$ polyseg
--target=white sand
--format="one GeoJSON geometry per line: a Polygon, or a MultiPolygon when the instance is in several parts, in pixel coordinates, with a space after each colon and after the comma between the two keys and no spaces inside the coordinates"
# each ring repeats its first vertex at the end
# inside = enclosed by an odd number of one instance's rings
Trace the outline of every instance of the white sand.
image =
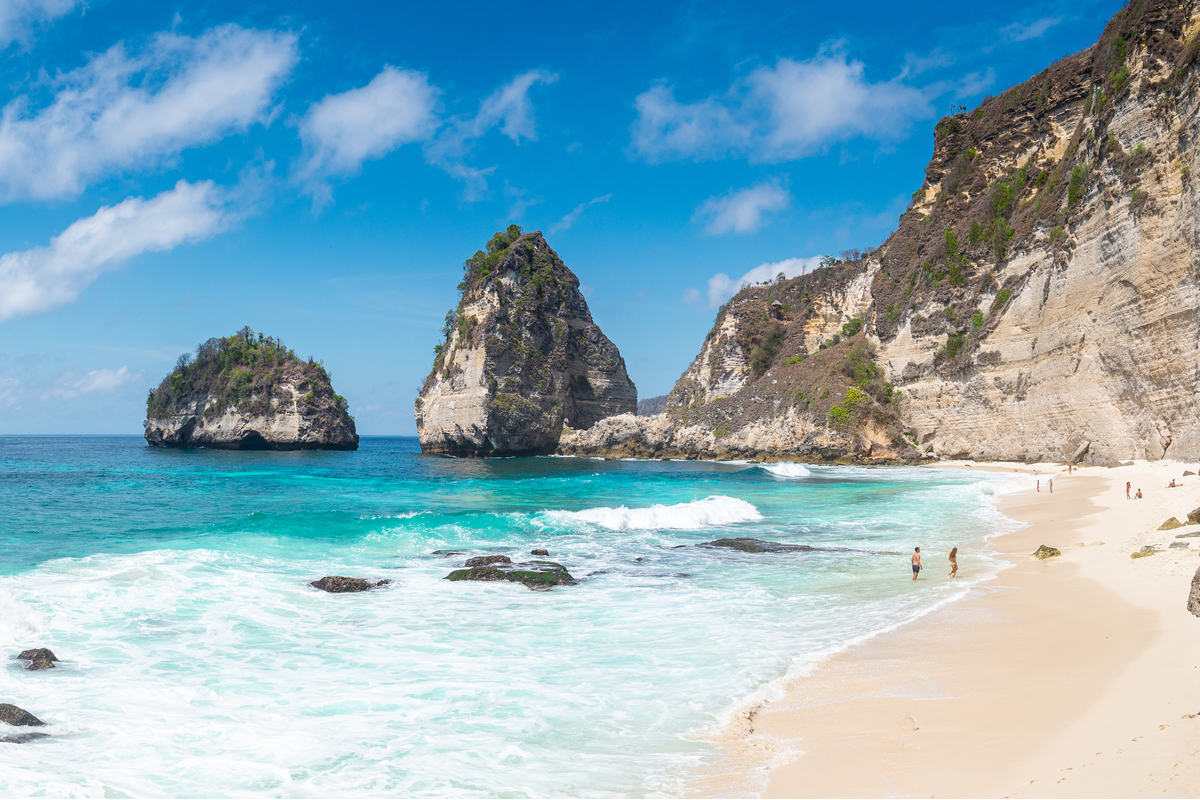
{"type": "MultiPolygon", "coordinates": [[[[1200,646],[1200,620],[1185,609],[1191,578],[1200,564],[1200,539],[1176,539],[1176,534],[1200,533],[1200,524],[1163,532],[1155,530],[1170,515],[1186,522],[1187,512],[1200,506],[1200,478],[1180,476],[1197,464],[1141,462],[1127,468],[1083,468],[1068,476],[1062,466],[974,465],[968,468],[1039,473],[1044,491],[998,497],[1000,510],[1031,527],[993,540],[992,548],[1014,567],[915,623],[852,648],[787,686],[785,697],[749,714],[728,733],[737,768],[694,788],[697,794],[781,797],[946,796],[973,797],[1111,797],[1200,795],[1200,716],[1200,646]],[[1187,550],[1167,550],[1135,561],[1129,555],[1146,544],[1164,548],[1171,542],[1189,542],[1187,550]],[[1028,555],[1042,543],[1062,550],[1062,557],[1039,562],[1028,555]],[[1143,500],[1125,500],[1125,481],[1144,491],[1143,500]],[[1056,491],[1048,493],[1045,478],[1053,475],[1056,491]],[[1183,488],[1165,489],[1171,477],[1183,488]]],[[[946,580],[945,554],[928,553],[921,580],[946,580]]],[[[960,575],[971,570],[970,549],[960,549],[960,575]]],[[[897,580],[910,579],[904,560],[897,566],[897,580]]]]}

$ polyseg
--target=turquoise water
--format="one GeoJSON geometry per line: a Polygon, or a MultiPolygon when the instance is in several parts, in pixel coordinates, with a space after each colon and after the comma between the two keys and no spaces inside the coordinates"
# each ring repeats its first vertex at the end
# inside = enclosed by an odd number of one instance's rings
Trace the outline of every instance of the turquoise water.
{"type": "Polygon", "coordinates": [[[9,796],[329,796],[334,794],[504,797],[674,795],[723,756],[706,738],[746,698],[852,642],[917,617],[1000,568],[986,554],[966,547],[1006,528],[986,496],[1015,487],[1010,476],[917,468],[876,469],[547,458],[470,461],[420,455],[414,438],[364,438],[358,453],[241,453],[148,449],[138,437],[0,437],[0,656],[8,660],[25,647],[50,646],[64,662],[55,671],[27,672],[14,660],[0,661],[0,702],[12,702],[43,718],[54,738],[23,745],[0,744],[0,793],[9,796]],[[441,580],[465,557],[432,554],[448,548],[518,556],[544,546],[580,583],[537,593],[515,584],[464,584],[441,580]],[[822,548],[808,553],[746,554],[695,546],[715,538],[749,536],[822,548]],[[321,594],[306,583],[327,574],[391,579],[387,588],[350,596],[321,594]],[[945,581],[945,551],[962,547],[963,581],[945,581]],[[914,585],[907,555],[919,543],[932,568],[914,585]]]}

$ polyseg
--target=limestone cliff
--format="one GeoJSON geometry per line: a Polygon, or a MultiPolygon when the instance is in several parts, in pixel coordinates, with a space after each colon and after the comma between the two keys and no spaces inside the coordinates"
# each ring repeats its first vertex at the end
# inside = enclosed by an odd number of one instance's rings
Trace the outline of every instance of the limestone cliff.
{"type": "Polygon", "coordinates": [[[244,328],[233,336],[209,340],[198,347],[195,356],[181,356],[174,369],[148,397],[144,437],[152,447],[199,447],[240,450],[357,449],[359,440],[344,397],[334,394],[328,373],[320,362],[298,360],[294,353],[277,340],[244,328]]]}
{"type": "MultiPolygon", "coordinates": [[[[1200,124],[1200,14],[1191,0],[1147,0],[1130,4],[1110,21],[1097,45],[1061,61],[973,110],[942,119],[934,130],[934,157],[895,233],[875,251],[795,279],[744,289],[723,309],[695,361],[673,389],[664,420],[621,440],[635,443],[666,424],[674,441],[689,424],[699,424],[718,443],[751,432],[754,422],[778,425],[783,442],[808,429],[828,431],[835,417],[808,402],[805,388],[825,366],[821,356],[859,328],[876,349],[874,362],[895,394],[870,393],[878,406],[894,409],[899,431],[884,448],[903,458],[915,443],[923,454],[1021,460],[1072,459],[1101,463],[1130,458],[1200,458],[1200,213],[1197,203],[1200,124]],[[764,397],[767,386],[780,387],[774,405],[755,418],[727,413],[764,397]]],[[[594,434],[570,440],[580,453],[596,446],[594,434]]],[[[863,429],[847,455],[862,455],[863,429]]]]}
{"type": "Polygon", "coordinates": [[[443,342],[435,350],[435,362],[415,404],[416,424],[422,451],[472,457],[553,453],[565,424],[586,430],[605,417],[636,411],[637,395],[619,351],[594,323],[576,277],[538,232],[524,233],[515,225],[500,233],[465,263],[460,303],[447,316],[443,342]]]}

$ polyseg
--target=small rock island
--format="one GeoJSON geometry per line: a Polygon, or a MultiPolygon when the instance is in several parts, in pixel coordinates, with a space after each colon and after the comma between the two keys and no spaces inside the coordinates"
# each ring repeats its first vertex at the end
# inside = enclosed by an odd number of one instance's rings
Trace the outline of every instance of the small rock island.
{"type": "Polygon", "coordinates": [[[145,436],[149,446],[246,450],[295,450],[306,449],[357,450],[359,440],[353,419],[348,413],[346,399],[334,392],[327,369],[319,362],[301,360],[279,340],[246,327],[229,337],[210,339],[198,346],[195,356],[181,355],[174,368],[148,396],[145,436]]]}
{"type": "Polygon", "coordinates": [[[539,232],[524,233],[518,225],[511,225],[465,262],[459,306],[447,313],[443,343],[436,347],[434,364],[415,404],[415,418],[422,451],[465,457],[538,455],[554,453],[565,426],[584,431],[605,417],[636,412],[637,394],[618,349],[593,321],[577,279],[539,232]]]}

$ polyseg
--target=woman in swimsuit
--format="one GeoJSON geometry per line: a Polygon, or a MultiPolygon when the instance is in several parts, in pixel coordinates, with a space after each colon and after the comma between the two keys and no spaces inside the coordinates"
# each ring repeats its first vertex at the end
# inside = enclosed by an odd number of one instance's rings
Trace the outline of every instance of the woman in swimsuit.
{"type": "Polygon", "coordinates": [[[958,566],[957,563],[957,547],[953,547],[949,554],[949,561],[951,569],[948,577],[953,579],[956,575],[958,566]]]}

